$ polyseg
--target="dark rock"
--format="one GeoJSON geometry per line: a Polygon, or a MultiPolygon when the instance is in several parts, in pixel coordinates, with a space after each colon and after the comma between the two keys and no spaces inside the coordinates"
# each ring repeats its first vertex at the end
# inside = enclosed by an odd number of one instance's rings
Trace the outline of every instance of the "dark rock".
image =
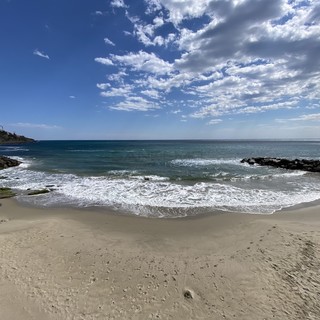
{"type": "Polygon", "coordinates": [[[9,188],[0,188],[0,199],[9,198],[14,197],[16,194],[9,188]]]}
{"type": "Polygon", "coordinates": [[[193,299],[193,292],[191,290],[187,289],[186,289],[183,294],[186,299],[193,299]]]}
{"type": "Polygon", "coordinates": [[[289,160],[291,159],[280,158],[260,157],[256,157],[254,158],[246,158],[241,160],[241,163],[247,163],[251,165],[257,164],[258,165],[265,166],[269,166],[286,169],[293,170],[299,170],[313,172],[320,172],[320,160],[299,159],[289,160]]]}
{"type": "Polygon", "coordinates": [[[40,189],[38,190],[34,190],[30,192],[28,192],[28,195],[36,195],[45,194],[50,192],[50,190],[44,189],[40,189]]]}
{"type": "Polygon", "coordinates": [[[17,166],[21,164],[21,162],[17,160],[9,158],[4,156],[0,156],[0,169],[5,169],[11,167],[17,166]]]}

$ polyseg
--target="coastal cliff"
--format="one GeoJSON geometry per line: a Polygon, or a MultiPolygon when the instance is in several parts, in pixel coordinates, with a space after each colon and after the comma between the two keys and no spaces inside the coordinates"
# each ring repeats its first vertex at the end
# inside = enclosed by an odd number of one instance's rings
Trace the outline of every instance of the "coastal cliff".
{"type": "Polygon", "coordinates": [[[24,136],[22,135],[16,135],[18,134],[8,132],[0,128],[0,145],[3,144],[15,144],[28,143],[35,142],[35,140],[24,136]]]}

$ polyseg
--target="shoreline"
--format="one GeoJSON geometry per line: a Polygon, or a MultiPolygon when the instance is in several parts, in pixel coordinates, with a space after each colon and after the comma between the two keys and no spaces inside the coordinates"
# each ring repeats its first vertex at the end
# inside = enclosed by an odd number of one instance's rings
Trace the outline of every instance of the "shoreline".
{"type": "Polygon", "coordinates": [[[101,210],[65,208],[38,208],[20,205],[15,199],[2,199],[0,209],[0,284],[4,289],[0,295],[0,308],[3,320],[99,319],[241,319],[245,320],[268,319],[316,319],[320,314],[319,294],[320,290],[320,206],[297,208],[268,215],[228,213],[173,219],[158,219],[124,215],[101,210]]]}
{"type": "Polygon", "coordinates": [[[148,215],[148,216],[136,214],[128,210],[118,209],[101,205],[97,206],[80,206],[64,204],[60,206],[59,205],[43,206],[44,205],[18,200],[19,194],[14,197],[0,199],[0,202],[9,200],[19,207],[47,211],[74,211],[95,213],[118,216],[133,217],[138,219],[157,220],[166,220],[170,221],[175,220],[193,220],[222,215],[227,215],[261,217],[274,217],[286,213],[291,214],[301,210],[315,208],[319,207],[320,211],[320,198],[312,201],[304,202],[282,208],[271,213],[258,213],[213,209],[194,208],[193,211],[200,211],[200,212],[183,216],[158,216],[148,215]]]}

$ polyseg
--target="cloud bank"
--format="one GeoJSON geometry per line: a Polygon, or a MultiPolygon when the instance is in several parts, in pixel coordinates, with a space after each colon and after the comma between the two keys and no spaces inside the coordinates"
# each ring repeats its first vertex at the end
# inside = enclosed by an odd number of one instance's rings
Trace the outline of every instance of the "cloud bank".
{"type": "MultiPolygon", "coordinates": [[[[183,2],[174,0],[145,0],[139,15],[130,7],[130,1],[115,0],[111,2],[111,9],[122,8],[122,13],[130,23],[132,32],[124,31],[136,40],[137,49],[125,52],[110,53],[105,56],[95,58],[96,62],[105,65],[108,82],[97,85],[111,109],[130,111],[146,111],[165,108],[182,110],[181,118],[206,119],[207,124],[218,125],[227,117],[287,110],[296,112],[300,109],[304,114],[309,105],[319,109],[320,91],[320,7],[318,1],[286,0],[187,0],[183,2]]],[[[104,42],[115,48],[117,44],[105,37],[104,42]]],[[[291,119],[303,120],[308,118],[302,116],[291,119]]],[[[311,115],[309,119],[319,118],[311,115]]]]}

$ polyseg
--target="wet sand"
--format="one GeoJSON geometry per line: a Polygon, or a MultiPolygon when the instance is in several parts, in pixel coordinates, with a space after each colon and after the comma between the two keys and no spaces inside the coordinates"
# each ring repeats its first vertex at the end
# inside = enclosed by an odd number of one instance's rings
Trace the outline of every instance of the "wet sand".
{"type": "Polygon", "coordinates": [[[0,307],[1,320],[90,319],[295,319],[320,319],[320,206],[285,211],[271,215],[252,215],[228,213],[181,219],[149,219],[92,210],[58,209],[46,209],[23,207],[11,199],[1,200],[0,215],[0,307]]]}

